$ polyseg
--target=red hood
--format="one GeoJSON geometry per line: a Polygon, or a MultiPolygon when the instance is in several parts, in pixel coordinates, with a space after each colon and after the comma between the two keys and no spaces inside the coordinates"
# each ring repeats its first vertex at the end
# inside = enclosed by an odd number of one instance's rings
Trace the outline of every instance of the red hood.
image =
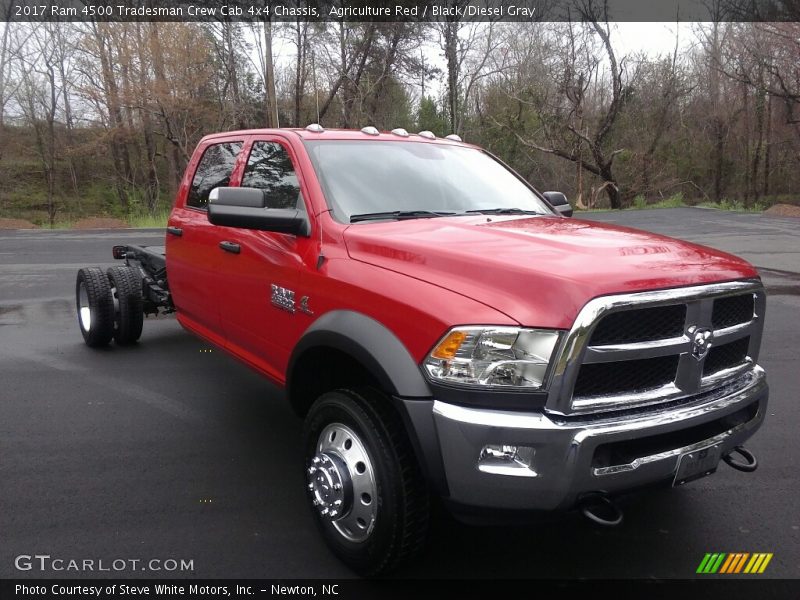
{"type": "MultiPolygon", "coordinates": [[[[522,324],[545,327],[569,328],[586,301],[602,295],[757,277],[757,272],[750,264],[734,256],[699,245],[634,229],[580,220],[552,217],[480,216],[425,219],[372,223],[348,227],[344,235],[349,254],[354,259],[401,273],[454,291],[501,311],[522,324]]],[[[452,315],[457,323],[468,323],[469,315],[452,315]]]]}

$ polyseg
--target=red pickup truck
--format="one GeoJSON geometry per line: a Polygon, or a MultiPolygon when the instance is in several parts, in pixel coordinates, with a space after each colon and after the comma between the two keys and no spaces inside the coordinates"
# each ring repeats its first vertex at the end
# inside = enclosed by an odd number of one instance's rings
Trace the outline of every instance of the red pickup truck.
{"type": "Polygon", "coordinates": [[[142,332],[143,315],[174,311],[181,325],[286,388],[286,398],[305,421],[303,462],[309,504],[324,538],[340,558],[362,574],[382,573],[415,553],[425,540],[431,498],[439,497],[456,516],[469,521],[515,518],[523,512],[578,509],[595,522],[613,526],[623,518],[614,497],[646,485],[678,485],[715,471],[720,460],[744,472],[756,469],[756,458],[742,445],[762,424],[769,394],[764,372],[757,364],[766,297],[756,269],[739,258],[705,247],[641,231],[572,219],[563,194],[538,192],[494,156],[453,136],[441,140],[431,133],[326,130],[316,124],[303,129],[237,131],[204,137],[191,159],[172,210],[164,247],[114,246],[113,255],[127,263],[107,270],[81,268],[76,283],[78,322],[87,345],[133,344],[142,332]]]}

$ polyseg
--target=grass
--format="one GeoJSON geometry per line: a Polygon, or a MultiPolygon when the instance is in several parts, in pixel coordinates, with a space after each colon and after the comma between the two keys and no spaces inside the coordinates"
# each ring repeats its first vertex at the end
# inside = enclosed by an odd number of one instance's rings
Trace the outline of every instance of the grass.
{"type": "MultiPolygon", "coordinates": [[[[75,221],[71,220],[66,220],[64,221],[56,221],[53,225],[52,229],[60,230],[61,229],[72,229],[75,221]]],[[[44,222],[46,223],[41,224],[41,227],[46,229],[50,228],[48,223],[44,222]]]]}
{"type": "MultiPolygon", "coordinates": [[[[623,210],[642,210],[672,208],[691,206],[721,210],[744,212],[761,212],[765,210],[769,207],[770,203],[759,202],[746,207],[741,200],[735,200],[723,199],[718,202],[711,202],[707,201],[702,203],[686,202],[682,193],[679,192],[669,197],[653,202],[648,202],[646,198],[642,195],[637,195],[633,200],[631,205],[623,210]]],[[[609,208],[598,208],[583,212],[608,212],[614,210],[609,208]]]]}
{"type": "Polygon", "coordinates": [[[633,201],[633,205],[628,209],[633,209],[637,210],[648,209],[677,208],[687,206],[687,204],[682,193],[679,192],[669,197],[662,199],[656,202],[652,202],[648,203],[645,197],[641,195],[636,196],[633,201]]]}
{"type": "MultiPolygon", "coordinates": [[[[654,202],[648,202],[646,198],[642,195],[638,195],[632,200],[632,205],[623,210],[646,210],[653,209],[676,208],[688,206],[684,199],[683,194],[679,192],[667,198],[654,202]]],[[[606,208],[594,208],[582,212],[610,212],[616,209],[606,208]]]]}
{"type": "Polygon", "coordinates": [[[146,214],[132,216],[127,219],[129,226],[133,228],[165,228],[171,211],[163,211],[154,215],[146,214]]]}
{"type": "Polygon", "coordinates": [[[698,207],[709,208],[721,210],[745,212],[762,212],[766,207],[765,205],[759,202],[754,204],[749,207],[745,207],[744,203],[739,200],[735,200],[721,199],[718,203],[714,202],[704,202],[697,205],[698,207]]]}
{"type": "MultiPolygon", "coordinates": [[[[131,228],[166,228],[167,222],[170,214],[170,210],[165,210],[153,215],[147,213],[131,215],[127,218],[123,218],[131,228]]],[[[86,215],[78,217],[74,216],[67,216],[58,218],[51,228],[49,224],[46,215],[25,215],[30,220],[43,229],[52,229],[57,230],[72,229],[77,221],[83,218],[89,218],[93,216],[101,218],[106,218],[110,216],[106,214],[97,214],[95,215],[86,215]]],[[[118,217],[109,217],[112,218],[120,218],[118,217]]]]}

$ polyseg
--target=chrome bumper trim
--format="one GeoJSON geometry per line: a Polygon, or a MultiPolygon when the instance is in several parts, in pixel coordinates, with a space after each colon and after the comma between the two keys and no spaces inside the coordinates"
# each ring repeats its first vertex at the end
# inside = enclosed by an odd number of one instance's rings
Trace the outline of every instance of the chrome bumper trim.
{"type": "Polygon", "coordinates": [[[693,444],[651,455],[638,458],[629,463],[604,467],[598,467],[593,469],[593,474],[598,477],[636,470],[638,468],[643,465],[703,449],[721,442],[735,433],[744,429],[746,424],[740,425],[720,434],[693,444]]]}
{"type": "Polygon", "coordinates": [[[609,494],[618,493],[673,478],[681,455],[696,448],[719,443],[723,455],[744,442],[761,426],[768,401],[768,388],[764,370],[757,366],[743,376],[686,404],[667,408],[653,407],[646,412],[567,417],[546,413],[522,413],[465,407],[434,400],[432,411],[450,498],[457,503],[481,508],[503,508],[529,510],[553,510],[572,507],[583,494],[601,491],[609,494]],[[755,403],[757,407],[751,419],[711,438],[637,459],[629,464],[598,468],[592,465],[598,447],[604,444],[640,440],[681,431],[726,417],[755,403]],[[487,445],[512,445],[532,447],[535,451],[530,476],[520,477],[503,471],[488,472],[479,468],[480,451],[487,445]]]}

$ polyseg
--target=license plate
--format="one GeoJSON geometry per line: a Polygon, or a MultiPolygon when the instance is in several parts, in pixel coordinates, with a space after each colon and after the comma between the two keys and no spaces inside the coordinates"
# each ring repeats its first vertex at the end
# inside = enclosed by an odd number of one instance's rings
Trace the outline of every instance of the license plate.
{"type": "Polygon", "coordinates": [[[675,477],[673,481],[673,486],[681,485],[693,480],[712,474],[717,469],[721,456],[721,445],[717,444],[683,454],[679,458],[675,477]]]}

